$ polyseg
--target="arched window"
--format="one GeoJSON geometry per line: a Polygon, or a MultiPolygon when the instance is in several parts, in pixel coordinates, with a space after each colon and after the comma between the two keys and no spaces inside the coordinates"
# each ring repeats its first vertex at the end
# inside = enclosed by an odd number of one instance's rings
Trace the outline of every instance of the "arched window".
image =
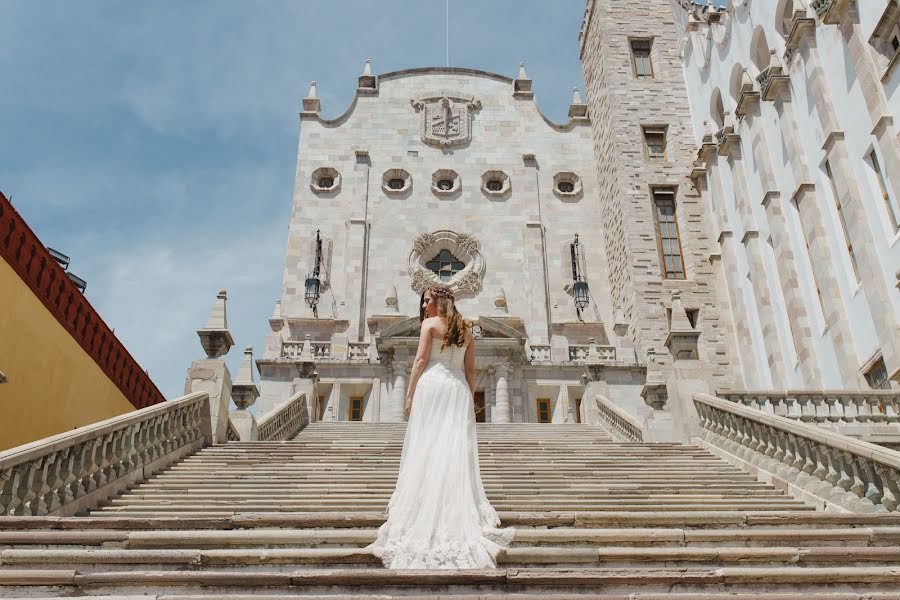
{"type": "Polygon", "coordinates": [[[436,256],[426,263],[426,267],[438,276],[441,281],[446,283],[451,280],[454,275],[466,266],[448,250],[442,249],[436,256]]]}
{"type": "Polygon", "coordinates": [[[794,14],[796,10],[803,10],[795,0],[780,0],[780,7],[776,12],[776,30],[786,39],[790,33],[792,28],[794,14]]]}

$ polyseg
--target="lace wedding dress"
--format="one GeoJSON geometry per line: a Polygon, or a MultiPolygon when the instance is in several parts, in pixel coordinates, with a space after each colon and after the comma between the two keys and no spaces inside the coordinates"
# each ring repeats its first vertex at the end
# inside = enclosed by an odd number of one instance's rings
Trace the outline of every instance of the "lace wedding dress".
{"type": "Polygon", "coordinates": [[[466,347],[447,346],[442,352],[440,339],[433,340],[429,361],[417,384],[405,436],[396,488],[389,502],[387,521],[379,528],[377,538],[368,548],[390,569],[472,569],[495,568],[497,554],[513,537],[513,529],[497,529],[501,522],[485,494],[480,474],[472,396],[463,371],[463,363],[466,347]]]}

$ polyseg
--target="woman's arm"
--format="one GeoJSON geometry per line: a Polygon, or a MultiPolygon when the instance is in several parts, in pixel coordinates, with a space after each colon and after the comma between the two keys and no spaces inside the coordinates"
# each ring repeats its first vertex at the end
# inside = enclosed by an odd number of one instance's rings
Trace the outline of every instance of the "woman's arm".
{"type": "Polygon", "coordinates": [[[410,381],[407,390],[405,404],[405,412],[408,417],[412,409],[412,400],[417,383],[429,359],[431,350],[431,344],[434,328],[434,323],[433,318],[425,319],[422,323],[419,342],[417,352],[412,367],[410,381]]]}
{"type": "Polygon", "coordinates": [[[468,339],[468,344],[464,358],[464,366],[465,376],[473,396],[474,396],[476,383],[475,368],[475,342],[474,338],[470,332],[466,330],[466,336],[468,339]]]}

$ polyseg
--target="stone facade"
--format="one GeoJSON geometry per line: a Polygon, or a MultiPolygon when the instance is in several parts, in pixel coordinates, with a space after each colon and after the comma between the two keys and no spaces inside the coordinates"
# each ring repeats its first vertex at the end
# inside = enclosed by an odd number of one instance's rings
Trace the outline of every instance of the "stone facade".
{"type": "Polygon", "coordinates": [[[462,314],[477,325],[477,392],[484,397],[486,421],[538,421],[539,399],[548,399],[553,422],[575,421],[587,364],[602,365],[607,394],[638,410],[645,371],[646,354],[614,331],[616,316],[608,288],[607,251],[600,208],[604,199],[594,161],[592,129],[586,106],[575,91],[567,124],[555,124],[540,113],[523,66],[515,78],[461,68],[414,69],[373,76],[367,63],[357,94],[346,113],[332,121],[323,118],[315,84],[303,102],[298,160],[282,292],[273,313],[263,355],[257,362],[261,376],[258,410],[263,415],[293,395],[297,384],[297,365],[313,360],[319,376],[314,419],[345,420],[357,411],[365,421],[402,421],[402,404],[417,341],[419,291],[427,281],[438,279],[428,263],[446,250],[462,269],[451,278],[462,314]],[[580,313],[574,303],[572,247],[577,233],[579,254],[576,268],[592,294],[580,313]],[[315,311],[304,296],[305,279],[314,271],[318,252],[320,289],[315,311]]]}
{"type": "Polygon", "coordinates": [[[680,372],[709,381],[712,386],[734,385],[735,344],[720,282],[716,239],[712,237],[702,196],[688,177],[695,151],[688,99],[678,52],[679,41],[668,0],[623,3],[612,0],[590,0],[579,37],[600,190],[600,217],[606,237],[611,302],[623,321],[629,343],[655,355],[654,368],[665,379],[676,365],[680,372]],[[673,189],[685,273],[683,278],[664,277],[659,239],[655,222],[653,194],[655,189],[673,189]],[[683,307],[694,315],[699,353],[694,359],[675,361],[664,343],[670,330],[673,299],[679,296],[683,307]],[[639,78],[631,43],[649,42],[652,76],[639,78]],[[651,159],[644,137],[648,128],[664,131],[665,147],[662,158],[651,159]]]}
{"type": "Polygon", "coordinates": [[[698,149],[694,168],[720,249],[742,352],[740,366],[747,389],[864,389],[900,377],[900,298],[896,279],[900,266],[900,150],[892,115],[900,108],[900,71],[896,66],[900,11],[892,0],[798,2],[794,0],[734,0],[720,10],[674,7],[694,131],[692,143],[698,149]]]}

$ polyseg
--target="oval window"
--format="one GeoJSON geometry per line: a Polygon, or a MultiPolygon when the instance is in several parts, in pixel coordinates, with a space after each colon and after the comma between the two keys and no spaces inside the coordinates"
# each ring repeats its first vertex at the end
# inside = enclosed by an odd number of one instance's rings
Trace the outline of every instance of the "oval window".
{"type": "Polygon", "coordinates": [[[334,186],[334,177],[320,177],[318,181],[318,186],[321,188],[326,189],[330,188],[334,186]]]}
{"type": "Polygon", "coordinates": [[[487,190],[495,192],[502,190],[503,184],[499,179],[493,179],[486,182],[486,186],[487,190]]]}
{"type": "Polygon", "coordinates": [[[393,190],[399,190],[403,188],[405,184],[405,180],[398,178],[393,178],[388,181],[388,187],[393,190]]]}
{"type": "Polygon", "coordinates": [[[561,193],[572,193],[575,188],[574,183],[569,181],[560,181],[557,188],[561,193]]]}
{"type": "Polygon", "coordinates": [[[453,187],[453,181],[448,179],[442,179],[437,182],[438,189],[445,191],[451,190],[453,187]]]}

